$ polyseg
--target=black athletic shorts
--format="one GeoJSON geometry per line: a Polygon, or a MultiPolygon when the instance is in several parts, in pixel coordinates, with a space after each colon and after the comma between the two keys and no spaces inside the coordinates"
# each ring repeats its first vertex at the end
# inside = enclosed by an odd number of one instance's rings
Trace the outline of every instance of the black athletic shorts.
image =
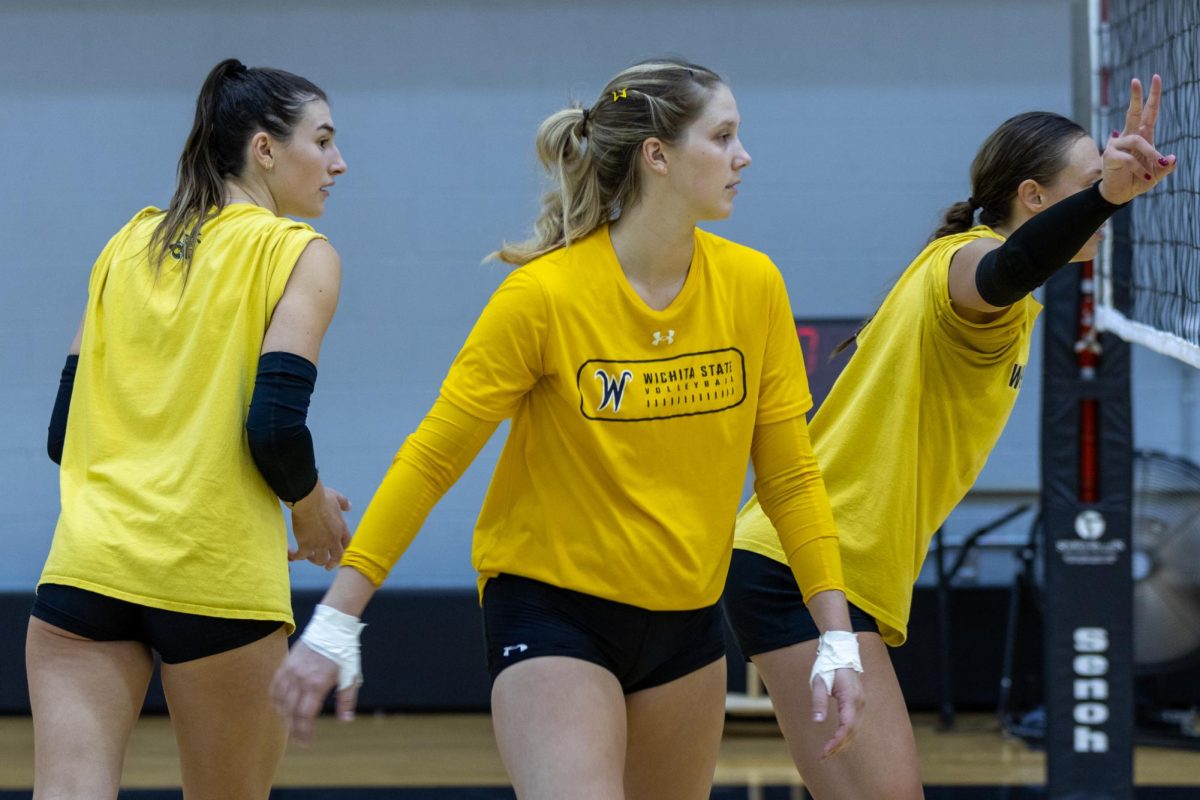
{"type": "Polygon", "coordinates": [[[627,694],[671,682],[724,657],[726,649],[719,606],[685,611],[653,611],[558,587],[523,577],[504,574],[487,581],[482,601],[488,666],[493,681],[507,666],[541,656],[566,656],[597,664],[614,674],[627,694]]]}
{"type": "Polygon", "coordinates": [[[164,663],[173,664],[186,662],[232,650],[264,638],[284,625],[278,620],[246,620],[215,617],[151,608],[75,587],[55,584],[41,584],[30,615],[57,627],[95,641],[140,641],[158,652],[164,663]]]}
{"type": "MultiPolygon", "coordinates": [[[[819,638],[819,630],[804,602],[793,573],[788,565],[746,550],[734,549],[723,600],[728,621],[745,658],[819,638]]],[[[878,626],[873,617],[853,604],[849,604],[852,631],[878,633],[878,626]]]]}

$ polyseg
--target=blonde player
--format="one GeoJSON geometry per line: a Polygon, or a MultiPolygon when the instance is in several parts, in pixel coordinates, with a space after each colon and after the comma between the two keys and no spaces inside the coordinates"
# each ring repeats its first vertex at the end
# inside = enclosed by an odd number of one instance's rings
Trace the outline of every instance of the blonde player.
{"type": "Polygon", "coordinates": [[[1158,154],[1152,143],[1162,84],[1156,75],[1144,108],[1140,83],[1135,81],[1124,133],[1114,133],[1102,156],[1081,127],[1054,113],[1027,113],[1006,121],[983,143],[971,168],[972,198],[951,207],[929,245],[917,256],[857,338],[859,346],[812,423],[813,439],[837,519],[852,617],[861,642],[865,689],[872,702],[855,749],[839,759],[820,759],[822,738],[835,719],[812,726],[809,697],[796,690],[793,676],[807,669],[819,647],[803,599],[787,581],[780,540],[758,497],[739,514],[734,556],[725,597],[729,617],[744,652],[757,666],[770,694],[794,760],[815,799],[922,797],[915,744],[905,704],[885,647],[905,641],[912,589],[932,535],[974,482],[1004,426],[1020,387],[1039,304],[1027,294],[1068,262],[1093,258],[1101,225],[1121,205],[1153,187],[1175,168],[1175,158],[1158,154]]]}
{"type": "Polygon", "coordinates": [[[500,258],[518,265],[491,299],[457,358],[430,413],[401,450],[367,511],[333,585],[275,681],[274,694],[295,732],[306,738],[325,694],[338,682],[338,707],[345,717],[353,709],[358,673],[358,617],[433,505],[463,471],[503,418],[512,418],[511,430],[478,521],[472,557],[480,577],[494,723],[503,761],[521,798],[708,798],[723,724],[725,662],[718,600],[726,577],[735,515],[747,462],[753,457],[761,496],[788,549],[794,588],[806,598],[831,649],[809,691],[809,674],[795,676],[796,685],[821,709],[832,686],[843,724],[826,745],[831,752],[848,740],[860,701],[856,649],[841,588],[837,540],[819,471],[810,453],[804,415],[811,403],[783,279],[766,256],[695,228],[699,221],[728,217],[749,156],[738,138],[739,116],[731,90],[709,69],[676,61],[650,61],[619,73],[589,108],[567,108],[547,118],[537,133],[537,152],[557,183],[545,198],[532,240],[500,250],[500,258]]]}
{"type": "Polygon", "coordinates": [[[270,704],[268,689],[292,628],[287,560],[301,558],[333,567],[349,537],[341,515],[346,500],[319,482],[305,419],[321,341],[336,306],[341,273],[337,253],[313,228],[282,216],[320,217],[334,179],[345,170],[323,91],[300,76],[227,59],[209,72],[198,97],[194,124],[180,159],[177,188],[168,210],[145,209],[114,235],[92,268],[85,316],[72,346],[50,426],[48,450],[61,465],[61,513],[29,623],[26,654],[35,739],[35,798],[116,798],[127,740],[138,716],[157,655],[181,758],[183,790],[187,798],[265,799],[286,742],[286,728],[270,704]],[[298,549],[289,553],[279,497],[289,503],[298,549]]]}

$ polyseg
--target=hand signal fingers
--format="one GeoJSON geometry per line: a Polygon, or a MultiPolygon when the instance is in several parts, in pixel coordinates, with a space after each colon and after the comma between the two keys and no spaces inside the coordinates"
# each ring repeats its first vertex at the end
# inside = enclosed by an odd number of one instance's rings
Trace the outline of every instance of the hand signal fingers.
{"type": "Polygon", "coordinates": [[[1154,140],[1154,133],[1161,102],[1162,81],[1159,75],[1155,74],[1152,78],[1149,94],[1142,112],[1139,132],[1142,137],[1152,144],[1154,140]]]}
{"type": "Polygon", "coordinates": [[[1140,136],[1131,136],[1120,139],[1116,144],[1119,149],[1131,155],[1138,163],[1144,173],[1143,178],[1147,180],[1153,179],[1155,173],[1164,167],[1159,160],[1165,157],[1160,153],[1146,140],[1140,136]]]}
{"type": "Polygon", "coordinates": [[[1134,78],[1131,82],[1129,102],[1123,135],[1138,134],[1142,124],[1143,102],[1143,91],[1140,79],[1134,78]]]}
{"type": "Polygon", "coordinates": [[[1128,170],[1144,181],[1156,181],[1173,171],[1176,160],[1174,156],[1164,156],[1141,136],[1129,135],[1113,139],[1110,145],[1112,152],[1106,154],[1105,172],[1116,170],[1128,170]]]}

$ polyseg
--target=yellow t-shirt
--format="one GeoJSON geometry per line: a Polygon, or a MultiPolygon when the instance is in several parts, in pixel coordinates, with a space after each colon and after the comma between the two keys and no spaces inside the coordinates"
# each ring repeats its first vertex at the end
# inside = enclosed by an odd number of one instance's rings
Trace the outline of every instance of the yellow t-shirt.
{"type": "Polygon", "coordinates": [[[278,500],[251,460],[244,429],[264,333],[300,254],[319,235],[310,227],[249,204],[233,204],[203,226],[185,284],[177,263],[168,256],[156,281],[148,259],[147,243],[162,213],[152,207],[139,212],[105,247],[92,269],[78,369],[74,385],[60,473],[61,513],[40,583],[66,584],[154,608],[228,618],[278,620],[292,626],[284,523],[278,500]]]}
{"type": "MultiPolygon", "coordinates": [[[[1010,415],[1028,358],[1033,326],[1041,307],[1031,296],[1020,300],[995,320],[981,325],[966,321],[951,308],[948,285],[949,264],[956,250],[978,238],[1004,239],[984,225],[933,241],[912,262],[858,338],[857,349],[811,423],[813,444],[834,510],[848,599],[875,617],[887,644],[897,646],[905,641],[913,587],[934,533],[976,480],[1010,415]]],[[[738,516],[735,546],[785,563],[778,537],[754,497],[738,516]]]]}
{"type": "Polygon", "coordinates": [[[537,259],[511,273],[489,302],[442,385],[442,396],[469,414],[493,422],[512,416],[511,428],[477,523],[472,560],[483,581],[499,573],[510,573],[652,610],[684,610],[713,605],[720,597],[730,558],[734,520],[746,472],[754,426],[802,416],[812,404],[783,278],[765,255],[697,229],[693,261],[683,289],[665,311],[649,308],[627,282],[613,250],[606,225],[581,240],[537,259]]]}

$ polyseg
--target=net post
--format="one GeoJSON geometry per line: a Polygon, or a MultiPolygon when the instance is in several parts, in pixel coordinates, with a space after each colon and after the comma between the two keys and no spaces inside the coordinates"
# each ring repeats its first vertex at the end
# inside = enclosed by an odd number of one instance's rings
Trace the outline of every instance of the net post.
{"type": "MultiPolygon", "coordinates": [[[[1131,800],[1133,796],[1133,597],[1131,567],[1132,440],[1129,345],[1112,334],[1100,334],[1095,326],[1096,292],[1107,289],[1090,262],[1062,270],[1046,284],[1041,442],[1045,580],[1044,677],[1046,708],[1047,797],[1051,800],[1131,800]]],[[[1091,68],[1090,92],[1077,92],[1077,119],[1103,120],[1108,100],[1107,0],[1089,0],[1086,25],[1076,25],[1076,40],[1089,42],[1091,68]]]]}

